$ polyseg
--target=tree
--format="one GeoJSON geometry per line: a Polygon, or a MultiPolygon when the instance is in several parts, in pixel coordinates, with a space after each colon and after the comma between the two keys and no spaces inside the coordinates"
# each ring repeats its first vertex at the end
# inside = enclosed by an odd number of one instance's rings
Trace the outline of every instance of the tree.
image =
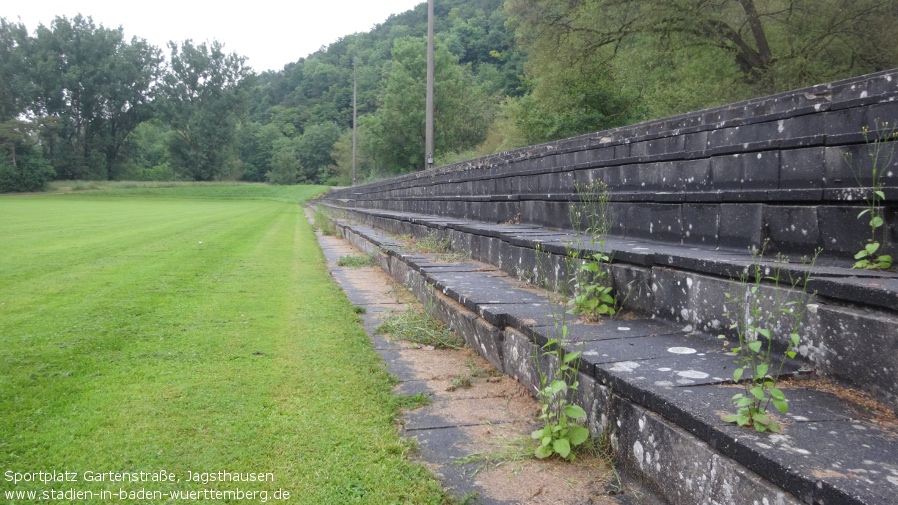
{"type": "Polygon", "coordinates": [[[272,169],[271,165],[273,156],[280,141],[285,138],[278,126],[272,123],[264,125],[254,122],[242,122],[238,129],[239,156],[244,166],[242,179],[251,182],[263,182],[267,180],[267,175],[272,169]]]}
{"type": "MultiPolygon", "coordinates": [[[[328,180],[320,181],[324,184],[339,186],[347,186],[351,185],[353,181],[352,175],[353,166],[352,139],[353,133],[351,128],[343,131],[338,139],[334,144],[331,156],[334,160],[334,165],[330,167],[328,180]]],[[[356,154],[356,164],[357,180],[364,180],[371,174],[371,167],[365,155],[364,151],[357,149],[356,154]]],[[[360,129],[357,133],[357,142],[364,134],[364,130],[360,129]]]]}
{"type": "MultiPolygon", "coordinates": [[[[426,38],[402,38],[394,43],[392,60],[378,110],[375,114],[360,118],[360,124],[366,131],[363,147],[374,165],[387,172],[394,173],[424,169],[424,142],[426,66],[426,38]]],[[[483,141],[495,108],[484,92],[472,80],[468,69],[458,64],[458,59],[439,43],[435,49],[434,62],[435,66],[434,115],[435,122],[434,147],[436,153],[455,152],[472,148],[483,141]]]]}
{"type": "Polygon", "coordinates": [[[0,18],[0,123],[16,119],[26,111],[32,99],[33,89],[29,78],[28,65],[26,61],[30,41],[25,26],[20,23],[10,23],[4,18],[0,18]]]}
{"type": "Polygon", "coordinates": [[[295,139],[282,138],[274,147],[270,163],[271,169],[266,175],[267,181],[273,184],[295,184],[299,182],[307,182],[303,176],[299,158],[297,154],[295,139]]]}
{"type": "Polygon", "coordinates": [[[551,116],[583,117],[596,108],[582,107],[583,98],[591,96],[609,118],[621,113],[629,121],[647,119],[894,67],[898,62],[898,49],[893,43],[898,17],[892,0],[763,0],[661,0],[654,2],[631,0],[507,0],[506,7],[519,44],[529,57],[526,68],[533,102],[523,109],[529,113],[544,108],[538,119],[552,124],[551,116]]]}
{"type": "Polygon", "coordinates": [[[300,182],[323,183],[330,177],[328,170],[335,162],[331,154],[335,144],[341,133],[341,128],[335,123],[329,122],[307,126],[302,136],[297,139],[296,149],[302,170],[300,177],[300,182]]]}
{"type": "Polygon", "coordinates": [[[692,88],[702,80],[721,79],[728,81],[717,88],[705,87],[700,93],[713,103],[772,93],[893,67],[897,62],[898,50],[893,43],[898,12],[891,0],[764,0],[661,0],[654,2],[631,0],[509,0],[506,4],[520,42],[532,58],[528,71],[532,78],[542,78],[545,74],[534,61],[550,54],[570,67],[613,63],[605,73],[614,80],[629,72],[633,78],[622,80],[646,95],[665,93],[672,88],[692,88]],[[707,90],[720,94],[708,98],[707,90]],[[678,74],[672,79],[667,78],[671,72],[678,74]]]}
{"type": "Polygon", "coordinates": [[[0,157],[0,192],[19,192],[42,191],[55,174],[51,165],[42,155],[39,148],[24,142],[16,142],[13,147],[15,155],[0,157]]]}
{"type": "Polygon", "coordinates": [[[0,18],[0,192],[27,191],[41,191],[54,174],[51,166],[43,157],[37,145],[37,131],[43,121],[25,119],[25,113],[33,98],[34,89],[29,79],[29,70],[27,60],[30,41],[25,27],[20,23],[9,23],[6,19],[0,18]]]}
{"type": "Polygon", "coordinates": [[[139,124],[129,136],[124,151],[125,163],[119,175],[123,180],[177,180],[178,176],[171,167],[169,151],[170,138],[173,134],[170,128],[155,118],[139,124]]]}
{"type": "Polygon", "coordinates": [[[162,59],[159,49],[136,37],[127,43],[122,29],[108,29],[94,24],[91,18],[78,15],[71,20],[58,16],[49,27],[39,26],[29,48],[27,57],[29,61],[28,74],[36,93],[28,108],[31,115],[56,118],[55,122],[42,128],[43,148],[62,178],[115,178],[121,161],[120,154],[128,136],[138,124],[150,117],[149,105],[153,97],[153,88],[159,76],[162,59]]]}
{"type": "Polygon", "coordinates": [[[210,47],[204,43],[196,45],[188,39],[179,46],[170,41],[171,66],[163,78],[161,89],[160,117],[169,124],[175,133],[169,146],[173,167],[186,178],[202,181],[233,177],[239,165],[235,147],[238,120],[245,114],[247,78],[250,74],[250,69],[244,65],[245,59],[233,53],[229,54],[224,53],[222,44],[214,40],[210,47]]]}

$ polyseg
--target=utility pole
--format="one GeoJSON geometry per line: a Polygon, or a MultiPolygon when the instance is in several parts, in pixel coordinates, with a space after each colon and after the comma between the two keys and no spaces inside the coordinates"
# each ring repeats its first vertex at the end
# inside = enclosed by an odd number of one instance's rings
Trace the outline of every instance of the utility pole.
{"type": "Polygon", "coordinates": [[[357,146],[357,74],[356,70],[357,64],[357,57],[353,56],[353,123],[352,146],[352,186],[355,186],[357,182],[357,156],[356,152],[357,146]]]}
{"type": "Polygon", "coordinates": [[[434,0],[428,0],[428,33],[427,56],[426,110],[425,155],[425,169],[433,168],[434,159],[434,63],[434,0]]]}

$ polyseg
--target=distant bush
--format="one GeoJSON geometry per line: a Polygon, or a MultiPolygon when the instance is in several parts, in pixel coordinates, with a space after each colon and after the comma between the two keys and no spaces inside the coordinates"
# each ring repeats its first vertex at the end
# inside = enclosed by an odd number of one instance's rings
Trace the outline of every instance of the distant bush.
{"type": "Polygon", "coordinates": [[[42,191],[46,189],[46,185],[56,174],[49,162],[43,157],[37,148],[21,146],[16,148],[16,162],[14,166],[11,159],[5,156],[0,159],[0,192],[21,192],[42,191]]]}

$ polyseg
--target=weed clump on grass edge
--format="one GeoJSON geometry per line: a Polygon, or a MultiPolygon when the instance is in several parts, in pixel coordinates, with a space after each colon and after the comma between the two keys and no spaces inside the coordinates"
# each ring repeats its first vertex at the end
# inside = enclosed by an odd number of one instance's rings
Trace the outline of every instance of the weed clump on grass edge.
{"type": "Polygon", "coordinates": [[[464,342],[445,325],[426,313],[421,309],[410,308],[401,312],[391,312],[375,330],[377,334],[387,334],[395,339],[404,340],[422,345],[428,345],[437,348],[452,348],[456,349],[464,347],[464,342]]]}

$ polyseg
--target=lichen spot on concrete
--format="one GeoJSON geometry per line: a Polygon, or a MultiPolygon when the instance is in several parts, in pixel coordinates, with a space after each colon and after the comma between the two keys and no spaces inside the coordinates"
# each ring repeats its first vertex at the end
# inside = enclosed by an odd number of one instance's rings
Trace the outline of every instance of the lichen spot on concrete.
{"type": "Polygon", "coordinates": [[[697,352],[696,349],[691,348],[687,347],[670,347],[667,351],[674,354],[693,354],[697,352]]]}
{"type": "Polygon", "coordinates": [[[641,469],[643,466],[644,450],[640,441],[635,441],[633,448],[633,452],[634,456],[638,463],[641,469]]]}
{"type": "Polygon", "coordinates": [[[619,372],[631,372],[640,366],[640,364],[632,361],[616,362],[610,369],[610,371],[619,372]]]}
{"type": "Polygon", "coordinates": [[[681,377],[692,379],[704,379],[709,377],[709,374],[700,371],[692,370],[688,370],[684,371],[680,371],[677,375],[681,377]]]}

